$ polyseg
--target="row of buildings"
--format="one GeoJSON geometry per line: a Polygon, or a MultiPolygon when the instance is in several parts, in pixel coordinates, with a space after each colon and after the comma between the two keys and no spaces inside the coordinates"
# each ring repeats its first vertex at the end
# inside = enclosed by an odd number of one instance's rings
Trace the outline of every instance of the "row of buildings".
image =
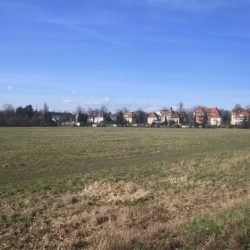
{"type": "MultiPolygon", "coordinates": [[[[221,126],[223,123],[222,115],[220,110],[217,108],[196,108],[194,113],[195,117],[195,120],[197,124],[202,124],[205,122],[209,125],[214,126],[221,126]],[[203,120],[207,119],[206,121],[203,120]]],[[[249,122],[250,118],[250,109],[240,109],[238,110],[234,110],[231,114],[231,125],[235,126],[240,125],[243,123],[244,119],[249,122]]]]}
{"type": "MultiPolygon", "coordinates": [[[[142,111],[128,112],[123,112],[123,117],[126,124],[141,124],[158,125],[163,124],[167,125],[180,126],[182,125],[187,126],[195,126],[210,127],[208,126],[218,127],[224,125],[229,125],[229,123],[234,126],[241,125],[244,121],[250,122],[250,109],[240,109],[232,111],[227,117],[227,121],[226,121],[222,111],[216,107],[214,108],[196,107],[193,112],[184,112],[186,111],[179,112],[172,109],[164,109],[149,113],[148,114],[142,111]],[[231,122],[230,119],[230,114],[231,116],[231,122]]],[[[113,114],[109,113],[109,115],[100,112],[93,115],[89,114],[87,118],[86,122],[92,124],[118,123],[117,114],[113,114]]],[[[81,124],[78,119],[78,115],[74,116],[67,113],[63,114],[70,118],[68,122],[64,122],[64,125],[76,125],[80,126],[81,124]]],[[[59,120],[56,113],[52,116],[54,120],[59,120]]]]}
{"type": "MultiPolygon", "coordinates": [[[[167,109],[163,110],[160,110],[156,112],[149,113],[147,117],[147,124],[159,123],[160,124],[165,123],[179,125],[190,123],[188,115],[184,112],[178,112],[171,109],[167,109]]],[[[192,118],[193,123],[199,126],[222,126],[224,121],[223,120],[222,114],[221,110],[216,107],[215,108],[211,108],[197,107],[193,113],[193,120],[192,118]]],[[[250,120],[250,109],[240,109],[231,113],[231,125],[240,125],[243,123],[244,119],[248,121],[250,120]]],[[[128,123],[135,123],[136,112],[127,112],[123,114],[125,118],[128,123]]]]}
{"type": "MultiPolygon", "coordinates": [[[[149,113],[147,116],[147,123],[150,124],[157,123],[161,124],[165,123],[169,123],[173,122],[174,124],[179,125],[181,124],[180,119],[181,121],[181,114],[171,109],[168,110],[166,109],[164,110],[160,110],[156,112],[149,113]]],[[[125,120],[129,123],[136,123],[137,112],[125,112],[124,115],[125,120]]]]}

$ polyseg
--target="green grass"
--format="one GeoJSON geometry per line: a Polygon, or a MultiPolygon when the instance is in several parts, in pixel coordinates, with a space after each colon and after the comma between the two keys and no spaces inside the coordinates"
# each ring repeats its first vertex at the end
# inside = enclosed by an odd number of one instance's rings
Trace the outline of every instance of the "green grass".
{"type": "Polygon", "coordinates": [[[0,231],[2,238],[2,245],[6,248],[33,248],[46,247],[46,241],[37,241],[42,233],[38,226],[42,224],[54,241],[55,247],[59,244],[58,237],[67,238],[57,225],[58,221],[73,228],[76,225],[72,222],[75,215],[85,218],[82,226],[96,218],[90,211],[98,210],[105,218],[96,221],[103,221],[102,225],[87,225],[94,230],[83,235],[73,229],[68,234],[74,235],[64,243],[65,248],[93,248],[97,247],[105,249],[129,248],[159,249],[163,248],[214,249],[250,249],[249,240],[250,224],[249,220],[250,156],[250,130],[222,129],[177,129],[105,128],[0,128],[0,223],[4,225],[0,231]],[[94,182],[107,186],[107,200],[103,199],[101,203],[94,198],[99,196],[87,194],[82,195],[86,187],[90,187],[91,192],[98,192],[102,190],[91,188],[94,182]],[[125,221],[123,226],[132,235],[128,234],[125,242],[118,233],[120,229],[118,216],[124,217],[128,213],[129,228],[125,221]],[[116,193],[117,184],[121,190],[117,195],[132,201],[128,204],[121,201],[118,205],[112,203],[113,187],[116,193]],[[151,192],[153,198],[148,199],[134,198],[142,190],[151,192]],[[74,195],[78,196],[76,204],[65,204],[65,200],[74,195]],[[130,191],[124,196],[124,188],[131,185],[139,191],[130,191]],[[66,206],[70,206],[67,217],[63,212],[66,206]],[[42,216],[38,216],[43,210],[48,212],[42,216]],[[15,235],[23,236],[16,242],[15,235]],[[35,230],[36,238],[29,232],[35,230]],[[82,206],[77,206],[78,198],[82,206]],[[106,213],[107,206],[111,210],[106,213]],[[142,237],[142,231],[147,238],[142,237]],[[89,211],[86,215],[84,211],[89,211]]]}

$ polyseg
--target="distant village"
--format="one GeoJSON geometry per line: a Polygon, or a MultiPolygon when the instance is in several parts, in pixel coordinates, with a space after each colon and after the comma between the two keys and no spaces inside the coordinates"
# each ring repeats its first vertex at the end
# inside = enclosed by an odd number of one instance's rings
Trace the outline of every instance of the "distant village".
{"type": "MultiPolygon", "coordinates": [[[[173,108],[159,110],[155,112],[147,113],[140,111],[129,112],[127,111],[122,113],[124,121],[124,125],[137,127],[138,126],[143,126],[160,127],[160,126],[185,128],[190,127],[211,127],[236,126],[240,126],[245,125],[245,127],[249,127],[250,121],[250,109],[246,109],[240,108],[231,112],[222,112],[219,108],[214,108],[196,107],[192,113],[184,111],[178,111],[171,109],[173,108]]],[[[97,116],[88,116],[88,122],[92,124],[92,126],[104,125],[108,122],[102,112],[95,115],[97,116]]],[[[111,121],[115,124],[118,118],[116,114],[111,114],[109,121],[111,121]]],[[[75,124],[77,126],[82,126],[81,121],[78,120],[78,115],[76,115],[75,124]]],[[[73,123],[74,126],[74,120],[73,123]]]]}
{"type": "Polygon", "coordinates": [[[147,113],[142,110],[132,111],[134,112],[129,111],[125,108],[116,112],[112,113],[104,106],[94,109],[89,108],[87,111],[79,107],[77,109],[75,113],[67,112],[56,112],[50,111],[48,106],[45,102],[43,109],[38,111],[33,109],[32,105],[28,105],[25,107],[19,107],[15,109],[9,104],[4,105],[4,109],[0,111],[0,126],[90,126],[94,127],[109,126],[145,127],[160,127],[183,128],[210,128],[223,127],[250,128],[250,107],[242,108],[239,104],[235,105],[234,109],[231,111],[226,110],[215,107],[204,107],[198,106],[192,109],[184,109],[182,102],[174,109],[170,107],[161,109],[154,112],[147,113]]]}

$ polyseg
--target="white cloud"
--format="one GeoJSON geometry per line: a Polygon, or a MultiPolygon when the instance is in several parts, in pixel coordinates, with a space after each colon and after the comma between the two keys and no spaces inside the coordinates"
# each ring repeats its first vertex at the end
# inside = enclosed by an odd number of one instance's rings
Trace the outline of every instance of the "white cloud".
{"type": "Polygon", "coordinates": [[[78,93],[78,91],[74,90],[72,92],[73,95],[77,95],[78,93]]]}
{"type": "Polygon", "coordinates": [[[8,85],[7,88],[8,91],[12,91],[14,87],[12,85],[8,85]]]}

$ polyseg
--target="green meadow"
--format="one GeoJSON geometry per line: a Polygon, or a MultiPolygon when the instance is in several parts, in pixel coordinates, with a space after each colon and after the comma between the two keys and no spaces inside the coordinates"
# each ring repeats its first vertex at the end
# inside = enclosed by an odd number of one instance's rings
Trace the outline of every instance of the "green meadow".
{"type": "Polygon", "coordinates": [[[180,129],[152,128],[68,128],[56,127],[54,128],[0,128],[0,244],[2,249],[174,249],[250,249],[250,130],[232,129],[180,129]]]}

